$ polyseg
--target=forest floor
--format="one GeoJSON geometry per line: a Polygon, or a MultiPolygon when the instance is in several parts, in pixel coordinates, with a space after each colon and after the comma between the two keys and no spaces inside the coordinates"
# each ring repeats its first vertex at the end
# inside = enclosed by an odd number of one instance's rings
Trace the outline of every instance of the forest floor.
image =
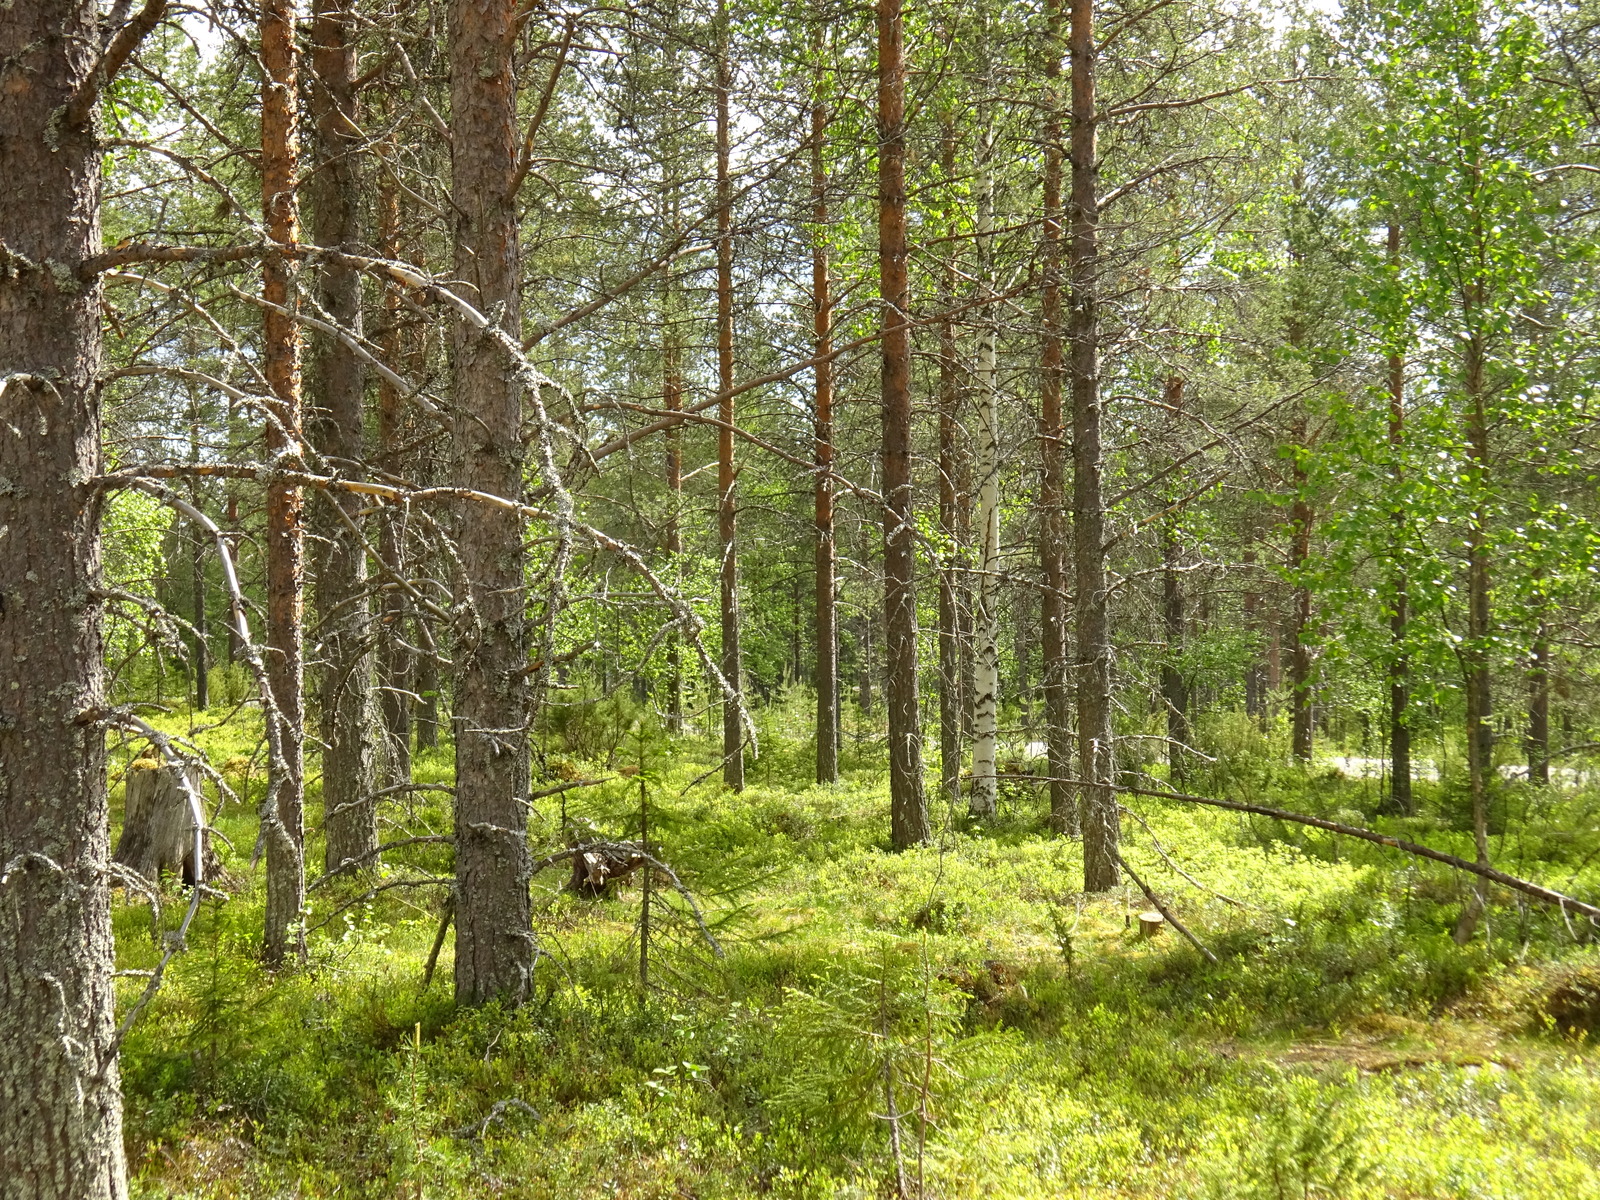
{"type": "MultiPolygon", "coordinates": [[[[380,875],[314,890],[307,965],[272,975],[259,964],[261,896],[253,813],[232,803],[217,818],[230,898],[208,902],[122,1052],[128,1146],[136,1196],[189,1197],[1262,1197],[1600,1197],[1600,1062],[1588,1039],[1600,1026],[1600,955],[1557,915],[1501,895],[1468,947],[1450,939],[1467,885],[1440,867],[1296,827],[1161,801],[1139,801],[1124,826],[1126,859],[1218,958],[1211,964],[1172,930],[1141,940],[1136,916],[1150,905],[1135,887],[1084,898],[1079,845],[1045,832],[1042,797],[1017,786],[987,827],[941,813],[936,846],[889,854],[886,782],[872,742],[853,743],[842,783],[811,785],[810,745],[773,722],[743,795],[697,779],[716,762],[704,743],[612,739],[612,753],[558,764],[566,774],[610,780],[538,801],[531,822],[536,856],[561,849],[574,829],[634,838],[644,790],[652,844],[707,910],[720,959],[662,878],[653,880],[648,987],[640,984],[641,877],[596,900],[569,893],[565,863],[535,876],[535,927],[542,949],[533,997],[518,1010],[452,1008],[449,940],[429,986],[422,981],[444,900],[438,885],[373,887],[448,871],[448,847],[421,844],[393,853],[380,875]]],[[[1600,889],[1600,795],[1507,785],[1498,809],[1497,865],[1591,897],[1600,889]]],[[[1233,760],[1187,782],[1193,790],[1364,820],[1469,853],[1451,783],[1418,785],[1427,818],[1379,820],[1371,781],[1233,760]]],[[[120,968],[149,970],[160,959],[148,903],[118,894],[114,912],[120,968]]],[[[200,738],[237,789],[260,792],[250,727],[234,723],[200,738]]],[[[385,810],[388,837],[449,832],[448,797],[421,792],[385,810]]],[[[448,779],[447,751],[417,761],[418,781],[448,779]]],[[[169,882],[161,926],[182,915],[181,885],[169,882]]],[[[119,979],[125,1008],[146,980],[119,979]]]]}

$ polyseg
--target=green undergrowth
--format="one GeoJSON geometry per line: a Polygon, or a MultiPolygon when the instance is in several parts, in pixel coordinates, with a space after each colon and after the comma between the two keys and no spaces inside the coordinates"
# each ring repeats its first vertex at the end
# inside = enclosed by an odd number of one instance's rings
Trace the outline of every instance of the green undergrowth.
{"type": "MultiPolygon", "coordinates": [[[[1134,917],[1150,905],[1135,887],[1084,897],[1078,844],[1046,834],[1041,796],[1015,790],[991,827],[939,812],[937,845],[902,854],[888,852],[886,778],[865,744],[838,785],[809,785],[804,745],[767,720],[768,757],[740,796],[698,779],[716,759],[697,741],[612,741],[601,760],[551,756],[551,772],[610,780],[538,800],[530,822],[536,856],[561,847],[573,830],[636,837],[642,777],[652,841],[697,897],[724,957],[716,957],[682,902],[656,880],[648,988],[639,984],[638,883],[590,901],[564,891],[564,865],[534,878],[535,925],[542,951],[533,994],[521,1008],[454,1009],[449,941],[428,987],[422,975],[440,920],[439,888],[393,888],[362,900],[372,885],[449,866],[448,846],[407,846],[371,876],[314,891],[307,964],[274,974],[260,965],[261,879],[252,857],[262,764],[248,719],[197,735],[240,798],[219,810],[228,899],[203,903],[187,945],[124,1046],[122,1067],[135,1195],[201,1197],[872,1197],[905,1194],[947,1197],[1600,1197],[1600,1068],[1588,1043],[1600,1020],[1600,959],[1559,916],[1496,891],[1488,918],[1465,948],[1449,936],[1468,891],[1448,870],[1302,828],[1164,801],[1130,800],[1124,855],[1217,958],[1211,964],[1172,930],[1142,941],[1134,917]]],[[[1589,796],[1524,795],[1496,845],[1504,866],[1589,897],[1600,891],[1589,796]]],[[[1465,851],[1442,800],[1406,823],[1375,816],[1359,782],[1284,770],[1250,785],[1258,802],[1348,815],[1465,851]]],[[[149,970],[185,899],[171,882],[159,920],[136,896],[114,908],[120,967],[149,970]]],[[[449,830],[448,800],[434,792],[384,807],[385,837],[449,830]]],[[[418,780],[448,779],[448,749],[418,759],[418,780]]],[[[118,981],[126,1010],[146,984],[132,975],[118,981]]],[[[322,852],[311,820],[310,875],[322,852]]]]}

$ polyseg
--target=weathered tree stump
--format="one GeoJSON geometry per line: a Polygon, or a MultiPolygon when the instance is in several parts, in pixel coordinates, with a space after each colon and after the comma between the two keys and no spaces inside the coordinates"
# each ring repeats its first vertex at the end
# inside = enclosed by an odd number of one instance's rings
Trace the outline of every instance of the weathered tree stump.
{"type": "MultiPolygon", "coordinates": [[[[127,867],[153,882],[158,882],[163,868],[181,874],[184,883],[194,885],[195,817],[188,794],[176,769],[153,759],[139,759],[131,764],[126,776],[126,796],[123,827],[113,861],[127,867]]],[[[214,877],[218,868],[207,837],[202,835],[202,878],[214,877]]],[[[200,774],[194,767],[185,767],[189,785],[199,794],[200,774]]]]}
{"type": "Polygon", "coordinates": [[[1153,938],[1161,932],[1165,925],[1165,920],[1162,914],[1156,911],[1146,911],[1138,915],[1139,930],[1137,935],[1142,939],[1153,938]]]}
{"type": "Polygon", "coordinates": [[[626,880],[647,861],[635,845],[628,843],[610,843],[602,842],[578,846],[572,857],[572,876],[568,886],[577,894],[596,897],[609,895],[613,884],[626,880]]]}

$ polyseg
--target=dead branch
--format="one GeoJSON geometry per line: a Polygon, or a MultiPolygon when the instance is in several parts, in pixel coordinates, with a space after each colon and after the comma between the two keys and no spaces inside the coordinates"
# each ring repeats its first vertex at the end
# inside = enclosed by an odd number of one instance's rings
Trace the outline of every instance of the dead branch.
{"type": "Polygon", "coordinates": [[[1257,815],[1318,828],[1425,858],[1480,877],[1558,907],[1563,912],[1575,912],[1587,917],[1593,922],[1600,922],[1600,907],[1485,865],[1442,852],[1423,845],[1367,829],[1281,809],[1235,801],[1119,785],[1113,785],[1119,792],[1195,804],[1257,815]]]}

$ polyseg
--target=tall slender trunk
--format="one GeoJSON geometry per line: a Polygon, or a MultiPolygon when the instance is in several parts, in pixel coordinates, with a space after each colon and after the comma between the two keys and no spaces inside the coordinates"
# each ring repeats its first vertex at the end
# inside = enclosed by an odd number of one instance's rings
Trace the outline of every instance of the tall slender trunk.
{"type": "Polygon", "coordinates": [[[1031,738],[1033,726],[1032,650],[1036,628],[1033,613],[1035,588],[1026,583],[1018,583],[1011,588],[1012,631],[1013,639],[1013,661],[1015,672],[1014,694],[1018,699],[1021,723],[1026,732],[1025,739],[1031,738]]]}
{"type": "Polygon", "coordinates": [[[940,570],[939,617],[940,735],[941,789],[946,803],[953,807],[960,800],[966,695],[962,628],[963,588],[967,568],[963,532],[967,523],[960,513],[969,500],[962,490],[964,452],[961,441],[961,414],[958,353],[954,316],[957,275],[954,246],[958,231],[954,184],[956,139],[954,116],[946,115],[941,136],[942,168],[947,187],[944,215],[945,233],[952,247],[941,277],[939,335],[939,529],[946,548],[940,570]]]}
{"type": "MultiPolygon", "coordinates": [[[[1174,780],[1182,780],[1186,763],[1185,755],[1190,741],[1188,684],[1180,664],[1185,638],[1185,599],[1181,573],[1181,547],[1178,537],[1176,513],[1167,515],[1163,525],[1163,618],[1166,652],[1161,671],[1161,688],[1166,719],[1169,767],[1174,780]]],[[[1183,410],[1185,380],[1174,374],[1166,382],[1164,399],[1170,421],[1176,426],[1183,410]]]]}
{"type": "Polygon", "coordinates": [[[1120,820],[1113,786],[1115,765],[1112,723],[1112,648],[1110,638],[1102,482],[1101,401],[1098,373],[1098,226],[1096,72],[1097,49],[1093,29],[1093,0],[1070,0],[1071,115],[1068,273],[1070,288],[1068,335],[1073,417],[1073,503],[1077,630],[1079,758],[1083,782],[1081,819],[1084,843],[1084,888],[1088,892],[1105,891],[1120,882],[1119,858],[1120,820]]]}
{"type": "MultiPolygon", "coordinates": [[[[194,631],[192,667],[194,674],[194,707],[202,711],[209,707],[209,653],[205,574],[206,532],[198,525],[192,525],[190,530],[192,621],[194,631]]],[[[200,460],[201,416],[198,397],[191,394],[189,462],[196,465],[200,460]]],[[[200,479],[194,477],[190,482],[190,503],[197,509],[201,507],[200,479]]]]}
{"type": "MultiPolygon", "coordinates": [[[[451,718],[448,702],[454,676],[454,629],[444,625],[436,627],[420,613],[412,610],[415,651],[413,666],[415,700],[412,712],[416,752],[438,750],[441,726],[451,718]]],[[[430,347],[443,351],[454,343],[455,325],[436,331],[420,321],[413,321],[407,332],[406,345],[412,364],[410,376],[422,379],[428,370],[430,347]]],[[[457,447],[447,445],[436,449],[419,446],[411,470],[413,477],[424,483],[448,482],[455,470],[457,447]]],[[[450,146],[429,147],[420,165],[430,176],[442,176],[449,168],[450,146]]],[[[417,575],[444,575],[448,571],[437,548],[430,554],[417,553],[410,570],[417,575]]],[[[407,225],[413,262],[424,258],[425,229],[412,227],[422,224],[420,217],[407,225]]],[[[414,407],[407,416],[415,421],[414,407]]]]}
{"type": "Polygon", "coordinates": [[[89,77],[102,41],[97,4],[90,0],[30,0],[0,16],[0,59],[9,70],[0,92],[0,158],[8,175],[0,192],[0,408],[0,555],[0,867],[0,1192],[17,1200],[120,1200],[127,1195],[118,1066],[111,1050],[114,1026],[113,949],[106,863],[109,858],[100,605],[92,594],[100,578],[102,490],[89,483],[100,471],[101,290],[98,282],[77,283],[77,265],[100,251],[100,154],[92,124],[58,123],[58,113],[89,77]]]}
{"type": "Polygon", "coordinates": [[[791,644],[789,682],[797,685],[802,677],[802,626],[801,575],[798,565],[791,577],[791,644]]]}
{"type": "Polygon", "coordinates": [[[1063,9],[1060,0],[1048,3],[1045,62],[1042,259],[1043,275],[1041,314],[1040,500],[1041,632],[1051,826],[1059,833],[1076,832],[1079,822],[1071,783],[1071,660],[1067,626],[1068,558],[1065,482],[1065,431],[1062,395],[1063,359],[1061,242],[1062,232],[1063,132],[1060,89],[1063,9]]]}
{"type": "Polygon", "coordinates": [[[816,777],[819,783],[834,782],[838,776],[839,679],[837,646],[833,469],[833,369],[828,357],[832,351],[832,305],[827,235],[829,212],[824,149],[829,112],[825,102],[822,59],[823,25],[818,17],[812,47],[817,60],[811,112],[811,174],[814,226],[812,255],[815,379],[814,499],[816,544],[814,573],[816,726],[817,746],[816,777]]]}
{"type": "MultiPolygon", "coordinates": [[[[459,509],[456,537],[473,604],[460,622],[455,643],[456,841],[456,1001],[471,1005],[499,996],[514,1002],[526,996],[534,960],[528,885],[531,868],[526,831],[531,703],[527,671],[526,557],[521,517],[467,501],[459,509]]],[[[519,335],[520,254],[513,183],[517,157],[516,96],[512,59],[519,8],[517,0],[450,0],[449,13],[452,130],[451,193],[455,209],[454,272],[477,308],[514,339],[519,335]]],[[[521,386],[504,347],[459,317],[454,327],[456,485],[514,499],[522,494],[525,478],[521,386]]]]}
{"type": "MultiPolygon", "coordinates": [[[[1474,334],[1466,341],[1463,384],[1467,403],[1466,426],[1473,496],[1468,533],[1468,605],[1466,646],[1461,656],[1466,688],[1466,742],[1475,849],[1479,864],[1489,864],[1488,827],[1489,776],[1493,769],[1493,740],[1489,645],[1491,608],[1487,499],[1489,467],[1489,431],[1486,404],[1485,355],[1482,334],[1474,334]]],[[[1459,941],[1468,941],[1488,900],[1487,886],[1479,886],[1454,933],[1459,941]]]]}
{"type": "MultiPolygon", "coordinates": [[[[303,494],[298,486],[270,482],[266,488],[266,542],[268,681],[279,729],[279,761],[274,762],[261,812],[266,862],[265,960],[272,965],[304,956],[303,904],[304,706],[303,680],[304,536],[303,494]]],[[[297,0],[262,0],[260,15],[261,60],[264,70],[261,124],[261,166],[264,224],[270,242],[294,244],[299,238],[297,187],[299,169],[297,0]]],[[[303,413],[299,324],[283,310],[296,307],[296,267],[289,256],[269,254],[263,263],[263,299],[278,308],[263,310],[262,362],[271,397],[265,441],[270,458],[298,465],[302,457],[303,413]]]]}
{"type": "Polygon", "coordinates": [[[891,845],[898,850],[929,841],[930,831],[923,784],[917,666],[917,620],[915,590],[915,532],[913,516],[911,362],[905,168],[905,68],[901,0],[878,0],[878,204],[880,293],[882,308],[882,385],[884,529],[887,690],[891,806],[891,845]]]}
{"type": "Polygon", "coordinates": [[[1242,553],[1242,568],[1245,578],[1242,600],[1242,615],[1248,647],[1244,678],[1244,701],[1247,715],[1265,720],[1264,690],[1265,682],[1260,643],[1260,596],[1256,588],[1256,576],[1255,572],[1256,554],[1253,546],[1242,553]]]}
{"type": "MultiPolygon", "coordinates": [[[[684,385],[676,281],[672,268],[662,271],[660,297],[663,408],[669,412],[679,412],[683,409],[684,385]]],[[[663,469],[667,508],[661,546],[670,559],[670,573],[675,581],[681,582],[683,487],[682,425],[675,423],[664,431],[663,469]]],[[[682,648],[679,630],[668,632],[666,646],[667,675],[665,704],[667,728],[673,735],[684,731],[682,648]]],[[[662,150],[662,203],[667,245],[675,244],[681,235],[679,185],[676,173],[677,163],[670,138],[662,150]]]]}
{"type": "Polygon", "coordinates": [[[1163,530],[1163,625],[1166,651],[1161,670],[1161,689],[1165,713],[1168,744],[1168,760],[1173,779],[1181,781],[1185,768],[1185,753],[1190,741],[1189,716],[1189,690],[1180,663],[1185,641],[1185,598],[1181,574],[1181,548],[1174,519],[1168,517],[1163,530]]]}
{"type": "MultiPolygon", "coordinates": [[[[325,867],[331,870],[352,859],[374,868],[378,834],[373,788],[373,660],[361,497],[354,494],[329,492],[318,509],[321,538],[316,587],[322,637],[321,717],[325,851],[325,867]]],[[[358,154],[362,139],[356,112],[356,34],[349,0],[316,0],[311,32],[312,108],[318,156],[310,193],[314,241],[357,251],[361,242],[358,154]]],[[[312,432],[319,452],[347,477],[360,477],[364,460],[364,363],[344,340],[322,334],[315,342],[312,432]]],[[[320,267],[319,287],[322,309],[340,326],[358,334],[362,327],[360,275],[354,268],[330,261],[320,267]]]]}
{"type": "MultiPolygon", "coordinates": [[[[669,412],[681,412],[684,398],[683,341],[679,325],[681,307],[675,273],[670,264],[661,273],[660,304],[663,408],[669,412]]],[[[661,547],[670,558],[669,573],[675,584],[682,586],[682,551],[683,483],[682,424],[676,422],[665,430],[663,464],[667,508],[661,547]]],[[[664,242],[669,247],[677,244],[682,235],[682,174],[681,153],[675,127],[664,130],[660,152],[664,242]]],[[[685,728],[682,630],[674,629],[666,634],[665,654],[667,669],[665,704],[666,727],[670,734],[681,734],[685,728]]],[[[664,48],[667,83],[671,95],[677,95],[681,81],[676,44],[670,37],[664,48]]]]}
{"type": "MultiPolygon", "coordinates": [[[[1405,569],[1405,511],[1398,503],[1391,512],[1391,548],[1393,605],[1390,618],[1391,654],[1389,677],[1390,804],[1395,811],[1406,816],[1413,812],[1411,733],[1408,718],[1410,691],[1410,663],[1405,647],[1409,614],[1409,585],[1405,569]]],[[[1404,359],[1397,347],[1388,357],[1388,439],[1396,484],[1400,483],[1404,448],[1404,359]]],[[[1399,271],[1401,245],[1400,225],[1390,222],[1387,234],[1387,250],[1391,269],[1399,271]]]]}
{"type": "Polygon", "coordinates": [[[875,661],[874,640],[873,635],[878,623],[879,614],[870,608],[860,618],[861,632],[858,667],[858,707],[863,717],[869,716],[874,708],[872,666],[875,661]]]}
{"type": "MultiPolygon", "coordinates": [[[[1548,786],[1550,778],[1549,700],[1550,696],[1549,675],[1550,646],[1547,624],[1541,619],[1535,634],[1527,677],[1529,691],[1527,748],[1528,774],[1530,782],[1540,786],[1548,786]]],[[[1540,594],[1535,597],[1542,607],[1544,597],[1540,594]]]]}
{"type": "Polygon", "coordinates": [[[1266,690],[1269,696],[1275,696],[1282,687],[1282,615],[1277,605],[1273,604],[1269,616],[1268,640],[1265,667],[1266,690]]]}
{"type": "MultiPolygon", "coordinates": [[[[979,818],[995,814],[998,796],[997,757],[999,686],[999,581],[1000,565],[999,422],[995,381],[997,358],[995,315],[992,304],[980,308],[977,359],[979,513],[980,546],[974,633],[975,670],[973,772],[970,812],[979,818]]],[[[975,201],[978,257],[977,284],[982,296],[992,296],[990,242],[994,219],[992,149],[992,132],[986,128],[981,137],[975,201]]]]}
{"type": "MultiPolygon", "coordinates": [[[[239,522],[237,481],[230,480],[225,497],[225,518],[227,526],[229,546],[236,555],[241,532],[239,522]]],[[[238,628],[235,622],[231,620],[226,623],[227,627],[228,663],[233,664],[239,660],[243,647],[238,628]]],[[[230,403],[229,423],[231,433],[233,410],[230,403]]]]}
{"type": "Polygon", "coordinates": [[[745,779],[741,701],[743,697],[742,655],[738,582],[737,519],[737,472],[734,457],[735,401],[733,395],[733,303],[732,184],[730,168],[730,103],[731,75],[729,19],[725,0],[719,0],[718,15],[719,29],[716,68],[716,162],[718,385],[723,398],[719,407],[718,461],[720,562],[719,572],[722,646],[720,664],[723,676],[739,698],[725,697],[722,706],[723,725],[724,785],[735,791],[743,790],[745,779]]]}
{"type": "Polygon", "coordinates": [[[414,669],[415,689],[418,699],[414,710],[415,744],[418,751],[437,749],[440,723],[440,705],[443,682],[441,678],[439,652],[432,630],[425,621],[418,620],[415,627],[420,653],[416,656],[414,669]]]}
{"type": "MultiPolygon", "coordinates": [[[[1291,505],[1289,569],[1297,579],[1293,592],[1290,663],[1291,737],[1293,757],[1303,762],[1310,762],[1313,752],[1314,714],[1312,676],[1313,665],[1310,644],[1313,599],[1310,587],[1298,579],[1309,561],[1314,512],[1308,498],[1308,475],[1298,455],[1291,470],[1295,499],[1291,505]]],[[[1306,421],[1302,415],[1295,429],[1296,446],[1303,449],[1309,436],[1306,421]]]]}
{"type": "MultiPolygon", "coordinates": [[[[387,783],[395,787],[411,782],[411,728],[414,659],[406,637],[407,601],[401,589],[390,587],[383,594],[378,651],[379,698],[384,736],[383,756],[387,783]]],[[[377,459],[382,471],[404,477],[405,396],[386,374],[378,380],[377,459]]],[[[394,172],[398,169],[392,140],[385,144],[384,163],[376,196],[379,253],[391,259],[401,258],[401,191],[394,172]]],[[[386,568],[402,576],[407,573],[405,509],[398,505],[387,505],[380,514],[379,555],[386,568]]],[[[402,310],[397,290],[391,286],[383,290],[382,325],[378,339],[386,362],[397,363],[406,359],[406,339],[401,330],[402,310]]]]}
{"type": "MultiPolygon", "coordinates": [[[[681,427],[675,423],[664,432],[664,474],[669,509],[663,532],[663,548],[672,560],[672,572],[675,578],[682,568],[678,558],[682,552],[681,519],[683,499],[683,485],[681,427]]],[[[667,412],[680,412],[683,406],[683,382],[680,345],[676,323],[676,300],[671,269],[663,272],[662,295],[662,332],[663,406],[667,412]]],[[[666,651],[668,667],[666,707],[668,728],[674,734],[683,730],[683,684],[681,644],[678,632],[668,634],[666,651]]],[[[676,200],[669,198],[669,238],[677,238],[676,200]]]]}
{"type": "MultiPolygon", "coordinates": [[[[196,527],[191,544],[192,597],[194,637],[193,642],[193,668],[195,679],[194,700],[195,708],[202,711],[209,707],[209,675],[210,655],[209,651],[205,567],[205,543],[200,536],[201,531],[196,527]]],[[[191,497],[192,504],[199,497],[191,497]]]]}

